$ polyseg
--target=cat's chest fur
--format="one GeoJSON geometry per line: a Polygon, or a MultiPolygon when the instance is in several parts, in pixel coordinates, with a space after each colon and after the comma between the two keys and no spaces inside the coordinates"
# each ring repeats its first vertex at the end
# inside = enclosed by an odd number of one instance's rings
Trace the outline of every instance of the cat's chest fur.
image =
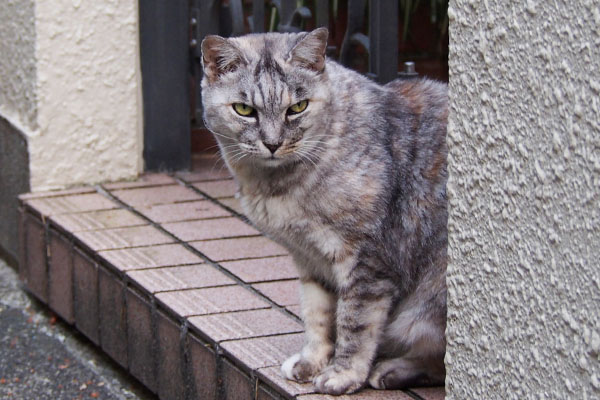
{"type": "Polygon", "coordinates": [[[242,191],[240,200],[247,217],[262,231],[289,249],[294,256],[304,259],[308,264],[304,266],[311,270],[320,269],[319,274],[328,279],[331,272],[327,270],[335,261],[345,255],[348,251],[345,239],[332,225],[324,222],[315,210],[319,209],[317,202],[301,190],[296,190],[285,195],[273,196],[260,193],[250,193],[242,191]]]}

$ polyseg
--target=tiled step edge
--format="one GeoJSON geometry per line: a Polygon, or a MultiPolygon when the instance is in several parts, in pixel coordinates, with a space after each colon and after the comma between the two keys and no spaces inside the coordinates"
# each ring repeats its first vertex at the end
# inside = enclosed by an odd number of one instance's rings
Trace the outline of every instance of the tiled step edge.
{"type": "MultiPolygon", "coordinates": [[[[28,203],[25,197],[21,203],[20,214],[21,258],[19,275],[29,291],[66,321],[74,326],[161,399],[209,399],[214,398],[265,399],[294,399],[296,394],[311,391],[306,389],[290,393],[283,380],[261,371],[262,366],[251,367],[236,357],[238,353],[251,360],[260,356],[240,346],[233,346],[231,351],[225,349],[230,342],[217,343],[197,327],[158,300],[156,296],[134,282],[125,274],[117,270],[104,258],[57,225],[28,203]]],[[[281,346],[300,346],[301,334],[281,335],[288,343],[281,346]]],[[[262,352],[288,353],[264,344],[249,348],[262,352]]],[[[282,361],[276,357],[273,362],[278,364],[282,361]]]]}

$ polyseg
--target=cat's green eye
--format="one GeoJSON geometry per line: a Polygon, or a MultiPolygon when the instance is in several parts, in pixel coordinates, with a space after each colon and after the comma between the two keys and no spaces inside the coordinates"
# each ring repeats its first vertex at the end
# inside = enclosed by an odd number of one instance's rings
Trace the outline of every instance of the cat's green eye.
{"type": "Polygon", "coordinates": [[[288,114],[297,114],[302,112],[307,108],[308,104],[308,100],[303,100],[293,105],[288,108],[288,114]]]}
{"type": "Polygon", "coordinates": [[[255,112],[254,108],[248,105],[241,103],[235,103],[234,102],[233,107],[236,112],[237,113],[242,116],[250,116],[255,112]]]}

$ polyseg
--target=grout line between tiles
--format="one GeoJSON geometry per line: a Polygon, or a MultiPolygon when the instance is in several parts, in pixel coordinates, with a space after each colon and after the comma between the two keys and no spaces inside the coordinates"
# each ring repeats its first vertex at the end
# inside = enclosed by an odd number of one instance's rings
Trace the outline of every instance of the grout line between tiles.
{"type": "MultiPolygon", "coordinates": [[[[207,242],[223,240],[236,239],[241,239],[257,237],[263,236],[260,234],[250,234],[252,235],[247,235],[229,236],[220,238],[200,239],[189,240],[190,243],[191,242],[207,242]]],[[[188,241],[186,241],[178,237],[175,233],[170,234],[179,241],[187,243],[188,241]]],[[[163,225],[157,224],[161,227],[163,225]]],[[[167,231],[165,228],[165,231],[169,232],[171,231],[167,231]]],[[[260,257],[258,258],[262,258],[264,257],[260,257]]]]}
{"type": "MultiPolygon", "coordinates": [[[[293,331],[282,333],[278,333],[262,334],[254,336],[250,336],[241,338],[226,339],[218,341],[219,344],[221,344],[238,341],[254,339],[259,339],[278,336],[298,334],[305,332],[301,330],[299,331],[293,331]]],[[[201,316],[210,315],[223,314],[225,313],[212,313],[214,314],[209,314],[199,315],[201,316]]],[[[271,365],[263,367],[257,369],[272,367],[278,365],[271,365]]]]}
{"type": "MultiPolygon", "coordinates": [[[[285,257],[287,256],[284,254],[276,254],[274,255],[252,257],[236,258],[219,260],[218,262],[220,263],[229,262],[236,262],[257,260],[270,258],[285,257]]],[[[205,241],[191,241],[194,242],[207,242],[205,241]]],[[[226,240],[230,238],[226,238],[225,240],[226,240]]],[[[222,239],[217,239],[220,240],[224,240],[222,239]]]]}
{"type": "MultiPolygon", "coordinates": [[[[152,292],[150,293],[154,295],[157,294],[176,292],[181,292],[197,290],[205,289],[222,288],[226,287],[237,286],[236,283],[228,283],[230,284],[216,285],[198,287],[186,288],[175,289],[161,290],[152,292]]],[[[133,280],[133,278],[129,277],[130,280],[133,280]]]]}
{"type": "MultiPolygon", "coordinates": [[[[172,268],[177,267],[181,267],[199,265],[204,265],[206,264],[203,260],[198,262],[185,263],[177,264],[166,265],[156,266],[149,266],[129,268],[123,269],[122,272],[126,275],[132,271],[146,271],[164,269],[172,268]]],[[[111,251],[113,250],[103,250],[96,253],[101,255],[105,252],[111,251]]],[[[168,245],[179,244],[177,243],[171,243],[168,245]]],[[[124,249],[118,249],[121,251],[124,249]]]]}
{"type": "MultiPolygon", "coordinates": [[[[159,224],[137,211],[136,209],[122,201],[107,190],[103,186],[99,185],[95,187],[99,193],[115,202],[120,206],[132,212],[138,216],[149,222],[152,226],[176,241],[190,251],[204,260],[208,264],[212,266],[230,278],[240,286],[251,292],[269,304],[272,308],[301,323],[301,319],[289,311],[284,307],[278,305],[272,300],[250,285],[240,279],[228,270],[186,242],[181,240],[177,237],[165,229],[159,224]]],[[[244,216],[244,220],[247,221],[247,220],[244,216]]],[[[178,182],[184,182],[179,180],[178,180],[178,182]]],[[[237,212],[235,215],[239,215],[237,212]]]]}
{"type": "MultiPolygon", "coordinates": [[[[174,179],[182,185],[190,189],[203,196],[208,200],[230,212],[235,216],[239,218],[250,225],[254,227],[247,217],[226,205],[222,203],[216,198],[201,190],[194,186],[194,184],[199,182],[189,182],[184,179],[179,177],[173,176],[174,179]]],[[[234,196],[232,197],[224,197],[227,199],[235,198],[234,196]]]]}
{"type": "MultiPolygon", "coordinates": [[[[195,222],[199,221],[210,220],[226,218],[230,218],[233,217],[228,215],[225,215],[221,216],[213,216],[209,217],[197,218],[192,217],[191,219],[175,220],[171,221],[157,222],[155,223],[162,224],[175,224],[187,222],[195,222]]],[[[206,199],[201,200],[204,201],[210,201],[206,199]]],[[[176,203],[172,203],[170,204],[174,204],[176,203]]],[[[162,204],[160,205],[164,205],[166,204],[162,204]]]]}
{"type": "Polygon", "coordinates": [[[402,391],[411,397],[416,400],[426,400],[426,399],[422,397],[418,394],[414,392],[409,389],[405,389],[402,391]]]}
{"type": "MultiPolygon", "coordinates": [[[[198,314],[180,315],[181,318],[186,320],[190,318],[197,317],[213,316],[215,315],[233,313],[239,312],[256,311],[260,311],[269,310],[272,308],[266,307],[262,307],[248,310],[221,311],[198,314]]],[[[271,334],[267,336],[285,335],[289,333],[278,333],[280,334],[271,334]]],[[[161,300],[157,298],[157,303],[164,304],[161,300]]],[[[216,343],[222,343],[216,340],[211,339],[216,343]]],[[[234,340],[240,340],[238,339],[231,339],[234,340]]],[[[166,308],[168,306],[165,303],[166,308]]],[[[289,332],[292,333],[296,332],[289,332]]],[[[263,335],[266,336],[268,335],[263,335]]]]}
{"type": "Polygon", "coordinates": [[[59,227],[62,233],[68,232],[72,235],[77,233],[102,231],[114,229],[131,228],[135,228],[147,226],[149,225],[147,223],[141,224],[130,225],[119,227],[105,227],[91,228],[76,230],[71,230],[64,228],[55,220],[51,216],[49,218],[53,227],[59,227]]]}

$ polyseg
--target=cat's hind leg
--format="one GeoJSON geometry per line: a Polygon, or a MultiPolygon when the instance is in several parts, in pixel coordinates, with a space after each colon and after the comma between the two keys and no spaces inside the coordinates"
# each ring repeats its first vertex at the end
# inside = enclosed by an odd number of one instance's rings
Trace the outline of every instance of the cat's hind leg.
{"type": "Polygon", "coordinates": [[[439,360],[435,360],[413,359],[404,357],[382,360],[374,365],[369,378],[369,384],[376,389],[402,389],[410,387],[435,386],[444,384],[445,374],[443,359],[439,360]]]}
{"type": "Polygon", "coordinates": [[[440,300],[433,296],[425,296],[430,302],[422,302],[419,296],[426,292],[423,290],[414,294],[401,304],[395,317],[386,328],[383,340],[378,353],[379,359],[372,368],[369,377],[369,384],[376,389],[400,389],[415,386],[426,386],[443,385],[445,378],[444,356],[445,352],[445,310],[444,297],[440,300]],[[436,301],[443,304],[435,304],[436,301]]]}

